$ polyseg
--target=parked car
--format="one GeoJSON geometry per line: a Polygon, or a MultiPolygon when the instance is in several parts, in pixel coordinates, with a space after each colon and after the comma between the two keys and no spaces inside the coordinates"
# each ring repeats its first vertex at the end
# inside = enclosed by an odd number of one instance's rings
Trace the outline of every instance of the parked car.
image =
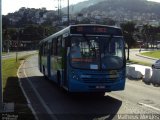
{"type": "Polygon", "coordinates": [[[152,65],[152,69],[160,69],[160,59],[158,60],[153,64],[152,65]]]}

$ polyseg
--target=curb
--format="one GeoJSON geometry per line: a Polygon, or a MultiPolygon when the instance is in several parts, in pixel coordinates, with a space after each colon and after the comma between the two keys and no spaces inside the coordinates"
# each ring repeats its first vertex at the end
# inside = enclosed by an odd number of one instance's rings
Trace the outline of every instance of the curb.
{"type": "MultiPolygon", "coordinates": [[[[56,117],[48,107],[41,97],[38,93],[37,91],[33,86],[32,82],[30,81],[29,80],[29,79],[26,74],[24,69],[24,74],[29,83],[32,87],[33,90],[39,99],[45,109],[50,116],[51,118],[51,120],[57,120],[57,118],[56,117]]],[[[24,96],[25,96],[27,100],[27,104],[28,106],[31,110],[36,120],[40,120],[39,119],[33,107],[32,106],[30,101],[29,98],[28,98],[26,93],[21,84],[20,78],[18,76],[19,82],[19,83],[24,94],[24,96]]],[[[23,64],[25,67],[25,64],[24,64],[26,60],[27,60],[31,57],[27,57],[29,58],[26,58],[20,66],[18,70],[17,75],[18,75],[19,70],[22,66],[23,64]]]]}
{"type": "Polygon", "coordinates": [[[29,99],[27,96],[26,92],[25,91],[22,86],[22,84],[20,80],[21,79],[19,75],[20,70],[22,67],[25,61],[26,60],[23,60],[17,71],[18,82],[20,87],[22,91],[24,96],[25,96],[27,103],[28,108],[29,107],[32,112],[32,113],[34,116],[36,120],[39,120],[34,109],[33,108],[29,99]]]}

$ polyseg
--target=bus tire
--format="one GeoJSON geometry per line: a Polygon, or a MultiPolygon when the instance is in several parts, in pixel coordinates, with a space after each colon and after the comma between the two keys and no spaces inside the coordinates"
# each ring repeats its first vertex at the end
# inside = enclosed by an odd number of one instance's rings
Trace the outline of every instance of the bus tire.
{"type": "Polygon", "coordinates": [[[43,74],[45,77],[45,67],[43,65],[43,74]]]}
{"type": "Polygon", "coordinates": [[[45,73],[45,67],[43,65],[43,74],[45,79],[48,80],[48,78],[45,73]]]}
{"type": "Polygon", "coordinates": [[[105,92],[94,92],[93,95],[97,96],[102,97],[105,95],[105,92]]]}
{"type": "Polygon", "coordinates": [[[59,87],[62,85],[60,84],[61,82],[61,76],[60,71],[57,71],[57,83],[59,87]]]}

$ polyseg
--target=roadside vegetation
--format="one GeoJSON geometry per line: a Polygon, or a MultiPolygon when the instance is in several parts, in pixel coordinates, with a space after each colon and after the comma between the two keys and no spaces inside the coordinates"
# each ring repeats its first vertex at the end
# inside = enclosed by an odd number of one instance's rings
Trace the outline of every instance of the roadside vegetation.
{"type": "Polygon", "coordinates": [[[150,68],[151,64],[146,62],[135,60],[127,60],[127,63],[130,64],[137,64],[147,66],[149,66],[150,68]]]}
{"type": "Polygon", "coordinates": [[[141,55],[142,55],[146,56],[160,59],[160,50],[156,51],[154,51],[141,53],[141,55]]]}
{"type": "MultiPolygon", "coordinates": [[[[154,51],[141,53],[139,54],[146,56],[155,58],[160,59],[160,50],[156,51],[154,51]]],[[[146,66],[150,66],[153,64],[149,63],[145,62],[145,61],[131,60],[127,60],[127,63],[130,64],[137,64],[146,66]]]]}
{"type": "Polygon", "coordinates": [[[3,55],[7,54],[7,52],[2,52],[2,56],[3,55]]]}
{"type": "Polygon", "coordinates": [[[35,119],[33,115],[32,114],[31,110],[28,108],[27,103],[27,102],[19,85],[17,74],[17,71],[20,65],[21,61],[25,59],[31,55],[27,55],[27,56],[19,58],[17,62],[16,62],[15,58],[5,59],[7,60],[2,60],[2,72],[3,88],[3,101],[4,103],[8,103],[13,102],[15,106],[13,114],[18,115],[18,119],[23,120],[33,120],[35,119]]]}

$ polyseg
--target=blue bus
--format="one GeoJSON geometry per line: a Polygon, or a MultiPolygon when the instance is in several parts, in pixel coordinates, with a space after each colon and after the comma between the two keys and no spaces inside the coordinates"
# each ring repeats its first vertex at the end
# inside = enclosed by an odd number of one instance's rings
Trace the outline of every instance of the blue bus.
{"type": "Polygon", "coordinates": [[[123,37],[121,29],[117,27],[108,26],[104,25],[90,24],[80,24],[78,25],[73,25],[69,26],[58,32],[40,41],[39,46],[39,69],[46,77],[55,82],[61,87],[70,92],[88,92],[103,93],[113,91],[124,90],[125,84],[126,61],[125,54],[125,46],[123,37]]]}

